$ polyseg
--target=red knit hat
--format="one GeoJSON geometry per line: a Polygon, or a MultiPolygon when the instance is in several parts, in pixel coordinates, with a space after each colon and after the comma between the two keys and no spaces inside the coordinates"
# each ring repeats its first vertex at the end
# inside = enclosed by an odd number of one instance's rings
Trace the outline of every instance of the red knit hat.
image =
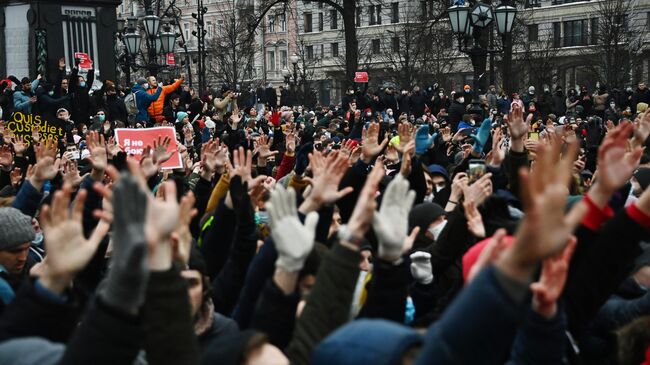
{"type": "MultiPolygon", "coordinates": [[[[479,242],[472,247],[463,255],[462,262],[463,280],[467,283],[468,276],[471,269],[476,263],[481,253],[490,241],[493,238],[489,237],[479,242]]],[[[514,236],[505,236],[504,239],[507,247],[510,247],[514,241],[514,236]]]]}

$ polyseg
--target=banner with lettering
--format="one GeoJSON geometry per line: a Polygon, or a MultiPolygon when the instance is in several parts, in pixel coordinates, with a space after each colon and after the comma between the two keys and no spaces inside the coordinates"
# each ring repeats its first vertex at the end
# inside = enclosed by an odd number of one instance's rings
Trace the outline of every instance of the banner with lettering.
{"type": "Polygon", "coordinates": [[[38,134],[40,141],[48,140],[57,141],[65,136],[65,126],[63,122],[57,119],[49,121],[44,120],[42,116],[35,114],[25,114],[21,112],[15,112],[6,124],[6,128],[10,130],[14,135],[23,137],[24,142],[28,147],[33,144],[33,136],[38,134]]]}
{"type": "Polygon", "coordinates": [[[166,151],[174,153],[169,160],[162,164],[162,169],[174,169],[183,167],[181,156],[177,149],[176,143],[176,133],[174,127],[154,127],[156,128],[136,129],[121,128],[115,129],[115,137],[116,141],[126,154],[134,156],[138,161],[142,158],[144,149],[148,146],[154,147],[154,140],[163,139],[168,136],[172,142],[166,151]]]}

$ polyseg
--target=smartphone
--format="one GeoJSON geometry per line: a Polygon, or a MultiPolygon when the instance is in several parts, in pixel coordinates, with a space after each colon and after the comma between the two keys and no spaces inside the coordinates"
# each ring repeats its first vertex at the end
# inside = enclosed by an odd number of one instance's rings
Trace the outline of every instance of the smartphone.
{"type": "Polygon", "coordinates": [[[476,159],[471,159],[469,162],[469,168],[467,173],[469,180],[469,184],[473,183],[482,177],[486,172],[486,166],[484,160],[476,159]]]}
{"type": "Polygon", "coordinates": [[[539,139],[539,132],[529,132],[528,135],[528,139],[538,141],[539,139]]]}

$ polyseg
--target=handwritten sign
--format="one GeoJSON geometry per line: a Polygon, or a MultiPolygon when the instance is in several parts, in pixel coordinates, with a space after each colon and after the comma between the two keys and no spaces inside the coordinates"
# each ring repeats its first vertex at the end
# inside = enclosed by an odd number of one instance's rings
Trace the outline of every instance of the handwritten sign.
{"type": "Polygon", "coordinates": [[[133,155],[138,161],[142,158],[144,150],[147,146],[153,147],[158,138],[163,139],[166,137],[170,138],[172,142],[166,151],[174,153],[169,160],[162,164],[162,169],[174,169],[183,167],[180,153],[177,150],[175,129],[172,127],[155,127],[157,128],[137,129],[119,128],[115,130],[115,137],[116,141],[122,148],[127,155],[133,155]]]}
{"type": "Polygon", "coordinates": [[[25,114],[21,112],[15,112],[6,124],[6,128],[10,130],[15,135],[22,136],[27,147],[33,144],[33,133],[37,131],[41,141],[48,140],[57,141],[65,135],[65,126],[60,120],[48,121],[44,120],[40,115],[34,114],[25,114]]]}

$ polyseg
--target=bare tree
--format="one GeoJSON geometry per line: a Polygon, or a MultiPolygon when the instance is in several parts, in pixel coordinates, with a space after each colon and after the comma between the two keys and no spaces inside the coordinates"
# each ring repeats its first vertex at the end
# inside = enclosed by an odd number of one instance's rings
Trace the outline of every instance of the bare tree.
{"type": "Polygon", "coordinates": [[[560,58],[563,54],[563,50],[556,46],[552,29],[548,29],[530,39],[529,35],[524,35],[522,38],[529,40],[523,42],[519,42],[516,49],[515,61],[518,65],[521,72],[529,82],[530,85],[534,85],[540,88],[544,85],[552,85],[558,76],[557,73],[560,58]]]}
{"type": "Polygon", "coordinates": [[[593,45],[583,51],[583,58],[587,67],[594,73],[598,75],[601,81],[612,87],[623,87],[629,82],[631,71],[642,61],[640,57],[643,51],[644,44],[643,39],[647,30],[645,17],[636,17],[638,10],[638,0],[607,0],[594,3],[591,21],[591,32],[589,41],[593,45]]]}
{"type": "Polygon", "coordinates": [[[223,83],[233,87],[252,78],[252,74],[255,52],[255,40],[248,36],[248,26],[253,15],[252,9],[244,8],[238,8],[234,0],[221,1],[223,5],[216,19],[219,25],[213,35],[206,41],[207,69],[215,81],[223,83]]]}

